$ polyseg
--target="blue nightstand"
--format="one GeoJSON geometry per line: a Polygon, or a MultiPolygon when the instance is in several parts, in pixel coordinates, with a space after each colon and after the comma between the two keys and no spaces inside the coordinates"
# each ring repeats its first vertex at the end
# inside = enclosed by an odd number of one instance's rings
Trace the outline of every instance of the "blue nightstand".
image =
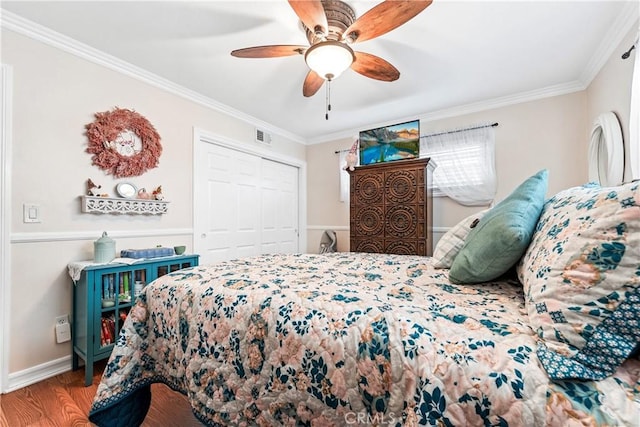
{"type": "Polygon", "coordinates": [[[135,301],[137,295],[143,286],[161,276],[181,269],[198,265],[199,255],[181,255],[156,258],[138,261],[132,264],[117,263],[101,264],[89,264],[83,267],[79,278],[74,286],[72,324],[73,349],[72,368],[76,371],[79,367],[79,359],[83,359],[85,364],[85,386],[92,385],[94,362],[109,357],[124,321],[135,301]]]}

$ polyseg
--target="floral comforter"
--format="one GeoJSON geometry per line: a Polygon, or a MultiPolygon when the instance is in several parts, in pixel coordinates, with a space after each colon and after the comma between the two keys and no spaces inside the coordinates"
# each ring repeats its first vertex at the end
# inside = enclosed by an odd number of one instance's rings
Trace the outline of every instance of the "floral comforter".
{"type": "Polygon", "coordinates": [[[398,426],[433,425],[456,426],[555,426],[584,425],[637,426],[640,419],[640,361],[628,360],[612,377],[598,382],[550,381],[536,357],[537,339],[527,322],[520,283],[514,280],[476,285],[452,285],[445,270],[433,269],[430,258],[379,254],[334,253],[319,255],[268,255],[187,269],[161,277],[148,286],[127,319],[100,382],[89,419],[99,425],[139,425],[149,406],[149,384],[160,381],[187,396],[197,417],[206,425],[313,426],[371,425],[398,426]]]}

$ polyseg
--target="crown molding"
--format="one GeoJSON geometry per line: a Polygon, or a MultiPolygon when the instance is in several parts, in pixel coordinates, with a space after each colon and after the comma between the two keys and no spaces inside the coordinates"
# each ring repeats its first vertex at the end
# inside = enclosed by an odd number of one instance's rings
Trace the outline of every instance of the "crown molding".
{"type": "Polygon", "coordinates": [[[612,25],[610,30],[602,40],[578,79],[587,87],[597,75],[602,68],[613,54],[635,23],[637,23],[640,16],[640,4],[636,1],[628,1],[625,6],[612,25]]]}
{"type": "MultiPolygon", "coordinates": [[[[421,121],[432,121],[490,110],[503,107],[576,92],[587,89],[582,82],[576,80],[572,82],[560,84],[506,96],[458,106],[423,114],[418,116],[404,117],[389,120],[384,123],[371,124],[366,127],[367,129],[383,126],[391,122],[398,123],[419,119],[421,121]]],[[[357,137],[361,129],[357,128],[349,130],[326,135],[316,138],[309,139],[307,143],[310,145],[328,142],[344,138],[350,138],[357,137]]]]}
{"type": "Polygon", "coordinates": [[[213,110],[220,112],[237,119],[304,145],[307,141],[302,137],[263,121],[180,85],[174,83],[169,80],[80,42],[4,9],[0,9],[0,27],[7,29],[41,42],[91,62],[133,78],[213,110]]]}
{"type": "Polygon", "coordinates": [[[579,81],[565,83],[528,91],[468,104],[425,114],[419,117],[420,120],[431,121],[480,112],[504,107],[568,94],[585,90],[586,86],[579,81]]]}

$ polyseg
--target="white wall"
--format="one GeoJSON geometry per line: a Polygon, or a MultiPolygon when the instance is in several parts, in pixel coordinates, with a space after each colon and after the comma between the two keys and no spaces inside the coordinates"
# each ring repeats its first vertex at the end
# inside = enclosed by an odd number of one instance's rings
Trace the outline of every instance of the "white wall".
{"type": "Polygon", "coordinates": [[[319,252],[319,246],[323,231],[327,229],[333,229],[337,235],[337,251],[349,251],[349,202],[339,202],[339,168],[343,166],[339,164],[339,154],[334,152],[350,148],[354,140],[346,138],[328,143],[311,145],[307,147],[307,162],[308,177],[307,222],[310,226],[307,235],[307,251],[315,253],[319,252]]]}
{"type": "MultiPolygon", "coordinates": [[[[422,127],[426,134],[481,123],[499,122],[499,126],[495,128],[496,142],[496,160],[497,188],[496,201],[500,201],[508,195],[525,179],[544,168],[549,169],[549,185],[548,194],[553,194],[561,189],[580,184],[587,179],[587,145],[585,141],[585,92],[580,92],[538,100],[438,121],[425,123],[422,127]]],[[[434,227],[451,227],[465,217],[484,207],[464,207],[445,197],[439,197],[434,200],[434,227]]]]}
{"type": "MultiPolygon", "coordinates": [[[[632,79],[634,64],[634,55],[638,55],[640,46],[636,46],[628,60],[622,60],[621,55],[633,45],[640,24],[636,23],[633,28],[626,36],[604,66],[590,84],[587,90],[587,103],[588,135],[590,135],[594,121],[600,114],[612,111],[616,114],[621,124],[625,149],[625,153],[629,153],[630,96],[631,97],[630,87],[632,79]]],[[[628,154],[625,158],[625,166],[624,181],[630,180],[631,177],[628,154]]]]}
{"type": "MultiPolygon", "coordinates": [[[[192,249],[193,127],[211,132],[242,144],[254,144],[254,125],[53,47],[8,30],[2,29],[2,63],[11,66],[13,71],[13,127],[10,191],[11,226],[9,302],[3,307],[10,306],[8,348],[9,388],[34,369],[51,369],[51,363],[70,368],[71,343],[55,344],[54,317],[71,313],[72,284],[66,270],[69,261],[93,259],[93,242],[106,230],[116,241],[116,249],[185,244],[189,253],[192,249]],[[134,110],[146,117],[161,135],[163,150],[159,166],[138,177],[117,180],[91,164],[91,155],[85,152],[87,145],[84,126],[94,120],[94,113],[112,110],[115,106],[134,110]],[[161,185],[166,199],[170,202],[167,214],[158,216],[86,214],[81,212],[79,196],[85,194],[87,178],[101,185],[103,190],[113,195],[116,183],[128,181],[149,190],[161,185]],[[23,223],[22,206],[26,203],[39,204],[42,222],[33,224],[23,223]]],[[[301,161],[305,160],[305,146],[273,133],[272,151],[301,161]]]]}
{"type": "MultiPolygon", "coordinates": [[[[498,183],[496,201],[504,198],[521,182],[541,169],[546,168],[550,171],[550,194],[564,188],[582,183],[587,179],[586,108],[586,95],[584,91],[538,100],[430,122],[421,121],[421,134],[428,134],[482,123],[499,122],[496,130],[496,168],[498,183]]],[[[348,250],[349,205],[338,201],[338,176],[333,172],[337,167],[336,150],[349,148],[353,140],[344,139],[308,147],[308,168],[309,172],[308,199],[308,251],[316,251],[321,233],[319,224],[343,231],[338,234],[339,249],[348,250]]],[[[485,207],[465,207],[445,197],[436,197],[433,204],[433,225],[436,230],[444,230],[454,225],[461,219],[485,207]]],[[[442,234],[436,233],[434,241],[442,234]]]]}

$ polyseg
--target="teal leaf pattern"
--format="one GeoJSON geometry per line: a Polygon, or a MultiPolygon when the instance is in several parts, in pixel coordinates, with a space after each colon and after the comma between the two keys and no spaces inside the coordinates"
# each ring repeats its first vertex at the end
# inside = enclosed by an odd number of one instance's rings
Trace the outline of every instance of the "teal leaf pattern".
{"type": "Polygon", "coordinates": [[[608,242],[602,244],[598,247],[593,249],[587,256],[587,261],[595,265],[602,270],[612,270],[616,268],[622,259],[625,251],[625,245],[618,242],[608,242]]]}

